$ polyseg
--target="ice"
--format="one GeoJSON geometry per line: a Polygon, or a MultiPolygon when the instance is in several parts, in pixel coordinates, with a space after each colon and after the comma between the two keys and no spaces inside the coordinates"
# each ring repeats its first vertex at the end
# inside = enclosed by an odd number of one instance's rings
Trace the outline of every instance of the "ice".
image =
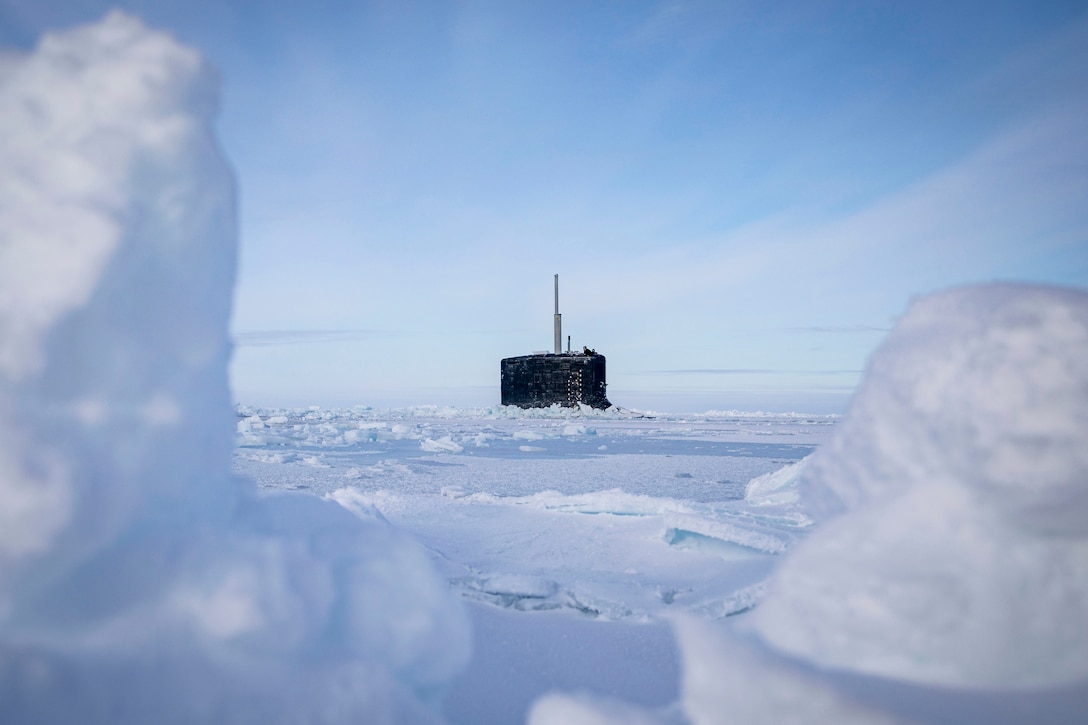
{"type": "Polygon", "coordinates": [[[741,526],[730,522],[695,516],[671,514],[665,517],[664,521],[667,528],[664,539],[671,545],[692,548],[702,548],[711,547],[721,555],[735,556],[737,547],[773,554],[781,553],[786,550],[787,543],[783,538],[758,531],[753,531],[750,526],[741,526]]]}
{"type": "Polygon", "coordinates": [[[837,419],[786,416],[706,417],[699,416],[603,417],[582,431],[583,410],[523,416],[500,409],[415,408],[398,409],[292,410],[239,409],[238,416],[260,415],[269,427],[263,444],[241,435],[235,470],[257,479],[268,491],[301,487],[376,514],[417,537],[432,552],[453,591],[472,604],[535,616],[549,612],[641,627],[675,610],[710,618],[723,618],[748,610],[760,600],[776,558],[804,533],[805,523],[789,517],[797,506],[753,506],[744,501],[745,482],[807,456],[837,419]],[[329,468],[318,471],[296,459],[262,459],[256,452],[320,454],[329,468]],[[425,441],[448,440],[464,447],[462,452],[426,450],[425,441]],[[365,424],[376,438],[351,444],[345,435],[365,424]],[[401,438],[391,432],[402,425],[401,438]]]}
{"type": "Polygon", "coordinates": [[[839,693],[816,676],[791,669],[737,638],[727,637],[699,620],[677,618],[675,625],[684,671],[681,699],[685,716],[692,725],[711,725],[728,722],[772,725],[785,722],[816,725],[830,723],[874,725],[899,722],[896,718],[839,693]]]}
{"type": "MultiPolygon", "coordinates": [[[[947,388],[932,396],[957,407],[950,413],[1025,439],[1045,481],[1030,483],[1036,494],[1013,505],[987,481],[986,449],[974,449],[979,465],[948,469],[961,456],[946,445],[974,445],[988,437],[1004,456],[1020,444],[1003,442],[1001,432],[929,420],[900,382],[885,381],[889,364],[947,365],[964,358],[946,339],[925,355],[900,345],[898,330],[887,340],[896,355],[877,354],[850,416],[841,420],[819,416],[722,413],[691,416],[601,416],[591,421],[595,434],[568,435],[570,427],[585,425],[583,411],[423,408],[384,410],[239,410],[240,417],[259,414],[269,428],[258,447],[243,437],[234,464],[270,491],[301,484],[326,494],[348,485],[363,507],[422,540],[450,585],[477,613],[500,611],[517,618],[577,616],[630,631],[673,620],[683,662],[681,688],[671,701],[642,701],[615,680],[652,677],[656,663],[620,658],[599,676],[581,669],[577,697],[552,693],[529,711],[533,722],[608,722],[642,718],[652,722],[782,721],[1067,722],[1088,695],[1079,666],[1085,597],[1079,583],[1086,559],[1075,519],[1038,505],[1053,495],[1075,510],[1081,499],[1052,472],[1077,470],[1076,432],[1049,428],[1056,461],[1044,460],[1032,438],[1015,433],[1021,409],[1032,420],[1075,418],[1083,408],[1075,390],[1043,394],[1037,410],[1027,403],[1036,393],[1019,393],[1008,409],[994,409],[994,398],[1031,384],[1007,371],[986,384],[972,363],[947,376],[938,369],[918,377],[927,383],[945,376],[947,388]],[[258,450],[320,454],[330,468],[306,471],[301,461],[261,462],[246,455],[258,450]],[[465,448],[459,453],[422,451],[421,441],[447,439],[465,448]],[[349,443],[343,434],[365,423],[378,433],[372,440],[349,443]],[[1037,697],[1012,699],[1008,692],[1043,687],[1037,697]],[[875,454],[882,445],[899,457],[892,466],[875,454]],[[858,469],[863,479],[856,487],[840,476],[858,469]],[[978,398],[987,406],[984,414],[970,413],[978,398]]],[[[977,354],[995,369],[1008,349],[1037,350],[1040,360],[1013,358],[1014,374],[1058,379],[1051,356],[1066,360],[1057,369],[1076,369],[1084,351],[1041,319],[1076,319],[1079,312],[1026,312],[1056,304],[1077,308],[1084,293],[999,285],[955,291],[950,296],[986,296],[984,303],[965,302],[961,314],[982,319],[974,336],[959,328],[952,336],[960,344],[996,339],[1007,342],[977,354]],[[1003,299],[1018,311],[1002,317],[1003,299]]],[[[458,688],[447,703],[459,722],[508,722],[512,705],[503,693],[470,709],[458,688]]],[[[543,696],[561,677],[530,674],[536,654],[519,645],[528,680],[513,689],[543,696]]],[[[584,643],[566,645],[556,657],[583,657],[595,640],[587,630],[584,643]]],[[[955,305],[942,304],[929,317],[956,326],[955,305]]],[[[472,682],[497,666],[476,657],[469,666],[472,682]]],[[[926,341],[910,312],[903,321],[916,345],[926,341]]],[[[539,619],[523,619],[516,627],[531,642],[539,619]]],[[[493,656],[498,645],[477,635],[478,645],[493,656]]]]}
{"type": "Polygon", "coordinates": [[[7,595],[30,567],[43,574],[52,564],[88,556],[111,542],[130,515],[152,503],[141,486],[146,477],[157,481],[156,496],[177,500],[171,516],[181,519],[224,495],[220,480],[231,453],[225,365],[229,354],[226,326],[234,267],[232,181],[205,129],[214,105],[214,81],[198,56],[115,15],[98,29],[44,37],[36,54],[13,61],[0,83],[0,316],[0,497],[0,565],[7,595]],[[196,453],[180,475],[172,451],[196,453]],[[167,454],[148,460],[140,453],[162,444],[167,454]],[[99,516],[80,515],[91,505],[102,508],[99,516]],[[52,552],[31,566],[25,556],[52,552]],[[173,223],[181,208],[189,210],[181,224],[173,223]],[[132,293],[143,298],[140,306],[131,306],[132,293]],[[198,493],[187,499],[179,495],[190,488],[198,493]]]}
{"type": "Polygon", "coordinates": [[[678,700],[668,707],[640,708],[616,699],[584,694],[565,695],[553,693],[540,698],[533,704],[528,721],[531,725],[620,725],[626,723],[645,723],[649,725],[725,725],[735,723],[750,725],[776,725],[781,722],[802,725],[822,725],[829,723],[868,725],[887,725],[910,722],[884,712],[854,696],[840,693],[818,674],[797,669],[739,637],[726,634],[702,620],[688,616],[676,616],[672,622],[679,646],[682,671],[682,686],[678,700]]]}
{"type": "MultiPolygon", "coordinates": [[[[791,522],[812,534],[792,541],[769,579],[733,591],[717,607],[678,609],[672,620],[682,656],[682,690],[671,707],[639,708],[601,696],[551,694],[538,700],[530,716],[535,725],[637,721],[667,723],[1081,722],[1088,697],[1088,548],[1082,516],[1088,497],[1088,420],[1088,292],[1067,289],[997,284],[956,289],[917,301],[874,356],[850,411],[825,444],[807,459],[751,480],[746,487],[743,534],[751,537],[750,520],[761,520],[776,533],[788,533],[791,522]]],[[[702,536],[724,530],[723,542],[733,538],[729,520],[718,517],[674,529],[702,536]]]]}
{"type": "Polygon", "coordinates": [[[1,61],[0,114],[0,722],[440,722],[655,722],[1073,722],[1088,703],[1088,297],[1083,291],[1010,284],[959,289],[918,300],[875,356],[847,418],[724,410],[686,416],[624,409],[418,406],[393,410],[229,407],[226,379],[227,331],[235,248],[232,180],[210,130],[216,104],[215,75],[194,52],[116,12],[97,25],[45,37],[33,55],[1,61]]]}
{"type": "MultiPolygon", "coordinates": [[[[661,708],[677,697],[678,660],[669,626],[664,621],[632,624],[594,619],[566,610],[521,611],[473,602],[469,607],[474,626],[474,657],[468,671],[459,679],[444,708],[451,722],[475,725],[502,725],[524,722],[534,700],[552,689],[597,693],[593,703],[606,696],[620,714],[638,715],[640,708],[661,708]]],[[[578,720],[561,720],[573,724],[578,720]]]]}
{"type": "Polygon", "coordinates": [[[461,445],[452,441],[451,437],[447,435],[436,440],[429,438],[424,439],[420,445],[422,450],[435,453],[441,452],[450,453],[460,453],[465,449],[461,445]]]}
{"type": "Polygon", "coordinates": [[[466,596],[505,608],[512,608],[524,611],[562,608],[563,604],[556,601],[555,597],[560,591],[559,585],[554,581],[546,578],[522,574],[500,573],[493,573],[482,577],[467,577],[454,584],[462,587],[466,596]]]}
{"type": "MultiPolygon", "coordinates": [[[[512,417],[468,410],[433,418],[433,409],[259,412],[264,421],[285,417],[283,427],[295,432],[294,421],[310,418],[330,427],[319,441],[303,435],[285,437],[273,426],[263,448],[242,437],[234,465],[270,490],[304,486],[369,515],[377,515],[419,538],[433,554],[453,591],[469,602],[521,613],[563,612],[600,621],[643,625],[675,610],[722,619],[749,609],[759,601],[777,556],[802,534],[805,526],[743,501],[744,480],[782,467],[785,454],[795,460],[808,454],[828,425],[799,429],[794,418],[757,419],[751,426],[770,427],[781,440],[806,442],[748,444],[748,421],[623,418],[607,419],[594,424],[595,437],[613,441],[604,453],[587,433],[564,435],[580,411],[568,411],[566,418],[512,417]],[[329,469],[315,470],[298,460],[261,458],[256,452],[319,452],[329,469]],[[398,420],[410,419],[423,439],[412,444],[387,434],[398,420]],[[365,423],[378,437],[359,446],[341,442],[342,434],[365,423]],[[462,453],[425,450],[426,440],[460,442],[462,453]],[[541,441],[544,451],[522,451],[524,440],[541,441]],[[486,448],[472,446],[481,436],[489,440],[486,448]]],[[[238,414],[247,418],[259,411],[245,409],[238,414]]]]}
{"type": "Polygon", "coordinates": [[[553,694],[542,697],[535,702],[527,720],[527,725],[575,724],[582,725],[660,725],[667,720],[650,712],[634,707],[622,702],[586,696],[566,696],[553,694]]]}
{"type": "Polygon", "coordinates": [[[999,284],[956,289],[917,301],[873,357],[849,413],[826,447],[815,453],[801,476],[813,508],[844,513],[826,524],[782,563],[767,601],[752,616],[761,635],[780,649],[822,665],[947,686],[1002,688],[1048,687],[1088,679],[1088,293],[1080,290],[999,284]]]}
{"type": "Polygon", "coordinates": [[[797,482],[805,462],[800,462],[786,466],[777,471],[760,476],[749,481],[745,489],[745,499],[748,503],[759,506],[779,506],[796,504],[800,498],[797,482]]]}
{"type": "MultiPolygon", "coordinates": [[[[288,425],[285,418],[250,412],[237,421],[228,399],[229,316],[236,248],[233,181],[210,129],[218,96],[215,75],[196,53],[116,11],[97,24],[45,36],[32,54],[5,62],[0,84],[0,722],[426,722],[439,720],[438,697],[469,658],[466,614],[437,575],[428,552],[384,520],[318,497],[285,493],[261,496],[229,471],[234,437],[264,442],[288,425]]],[[[249,450],[264,465],[330,468],[318,452],[249,450]]],[[[338,431],[316,420],[308,438],[321,441],[338,431]]]]}

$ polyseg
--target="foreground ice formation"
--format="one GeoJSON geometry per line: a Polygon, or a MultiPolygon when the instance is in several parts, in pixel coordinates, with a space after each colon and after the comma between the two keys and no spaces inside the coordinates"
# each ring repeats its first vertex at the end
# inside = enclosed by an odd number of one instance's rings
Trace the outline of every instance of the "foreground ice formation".
{"type": "MultiPolygon", "coordinates": [[[[811,432],[829,421],[756,417],[737,427],[719,415],[660,421],[617,410],[410,410],[382,419],[372,411],[231,411],[227,394],[228,321],[235,248],[232,182],[211,135],[217,83],[199,56],[119,13],[98,24],[45,38],[31,56],[0,59],[0,722],[432,722],[470,652],[465,612],[449,585],[504,639],[478,639],[498,664],[479,661],[477,699],[510,697],[500,679],[520,638],[546,645],[565,667],[597,637],[567,624],[587,615],[619,628],[668,616],[673,623],[684,676],[678,700],[660,709],[588,695],[543,697],[529,713],[532,723],[653,722],[1076,722],[1088,693],[1088,293],[1016,284],[956,289],[916,302],[871,362],[848,416],[811,458],[811,432]],[[242,442],[234,466],[266,475],[263,495],[229,474],[233,435],[242,442]]],[[[534,671],[536,695],[555,683],[534,671]]],[[[650,666],[670,673],[671,652],[650,666]]],[[[482,708],[461,707],[470,723],[482,708]]]]}
{"type": "Polygon", "coordinates": [[[774,646],[822,665],[940,685],[1009,688],[1050,686],[1088,679],[1088,292],[1017,284],[956,288],[916,302],[872,359],[846,419],[801,475],[813,506],[843,514],[828,522],[783,562],[766,603],[754,616],[759,633],[774,646]]]}
{"type": "Polygon", "coordinates": [[[746,499],[755,506],[800,500],[805,512],[818,522],[814,532],[784,556],[758,607],[730,627],[681,617],[674,625],[683,665],[681,696],[673,707],[650,712],[607,700],[555,694],[539,699],[530,715],[533,725],[557,723],[686,722],[702,725],[718,723],[931,722],[1081,722],[1088,688],[1088,295],[1082,290],[1010,284],[958,288],[916,301],[872,359],[850,410],[827,444],[803,462],[749,482],[746,499]]]}
{"type": "Polygon", "coordinates": [[[330,501],[285,495],[261,498],[229,475],[234,423],[227,387],[228,323],[236,246],[231,175],[212,138],[217,82],[199,55],[115,12],[98,24],[45,37],[32,55],[3,61],[0,70],[0,722],[263,722],[426,721],[437,718],[434,701],[468,656],[467,622],[423,550],[376,517],[366,521],[330,501]]]}

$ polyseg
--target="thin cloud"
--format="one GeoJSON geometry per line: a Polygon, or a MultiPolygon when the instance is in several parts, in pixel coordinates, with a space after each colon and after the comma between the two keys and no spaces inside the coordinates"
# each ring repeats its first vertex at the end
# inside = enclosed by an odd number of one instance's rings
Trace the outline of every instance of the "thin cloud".
{"type": "Polygon", "coordinates": [[[840,325],[838,326],[809,326],[791,327],[785,328],[785,332],[798,333],[823,333],[846,334],[873,333],[888,333],[893,328],[887,327],[881,327],[865,325],[840,325]]]}
{"type": "Polygon", "coordinates": [[[347,329],[345,330],[270,330],[239,332],[233,335],[233,341],[236,346],[243,347],[339,342],[349,342],[389,337],[391,333],[379,330],[359,329],[347,329]]]}
{"type": "Polygon", "coordinates": [[[780,369],[766,369],[750,368],[744,369],[722,368],[700,368],[698,369],[679,369],[650,371],[656,374],[689,375],[687,374],[734,375],[768,374],[773,375],[853,375],[863,373],[861,369],[853,370],[802,370],[780,369]]]}

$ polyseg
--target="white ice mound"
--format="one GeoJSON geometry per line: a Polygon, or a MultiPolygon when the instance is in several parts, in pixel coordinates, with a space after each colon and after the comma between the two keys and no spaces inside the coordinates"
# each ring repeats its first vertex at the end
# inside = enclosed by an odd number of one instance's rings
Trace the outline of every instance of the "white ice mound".
{"type": "Polygon", "coordinates": [[[785,506],[798,503],[800,497],[797,483],[807,459],[787,465],[780,469],[760,476],[749,481],[745,490],[745,501],[749,504],[755,506],[785,506]]]}
{"type": "Polygon", "coordinates": [[[114,13],[98,24],[45,37],[32,55],[0,61],[0,722],[262,722],[425,721],[436,713],[431,700],[468,657],[466,620],[423,551],[380,520],[362,521],[335,503],[302,496],[262,499],[229,475],[234,423],[227,381],[228,325],[236,250],[233,181],[211,133],[218,82],[199,55],[123,14],[114,13]]]}
{"type": "Polygon", "coordinates": [[[223,483],[233,447],[226,366],[230,352],[227,328],[235,263],[232,177],[210,135],[209,123],[215,109],[215,78],[197,54],[145,29],[136,21],[115,13],[99,25],[44,38],[36,52],[5,70],[0,91],[0,431],[0,577],[10,578],[28,555],[49,552],[29,565],[36,580],[64,574],[57,570],[110,545],[135,517],[152,516],[178,521],[223,507],[231,492],[223,483]]]}
{"type": "Polygon", "coordinates": [[[694,725],[829,725],[896,725],[904,722],[831,687],[816,675],[801,668],[789,668],[739,638],[726,634],[709,622],[685,616],[675,616],[673,622],[683,667],[682,692],[678,702],[659,710],[646,710],[612,700],[579,695],[552,693],[538,699],[530,711],[527,725],[674,725],[679,722],[694,725]]]}
{"type": "Polygon", "coordinates": [[[764,604],[751,615],[759,632],[772,645],[818,664],[927,683],[972,687],[1046,687],[1088,679],[1088,292],[1008,283],[955,289],[917,301],[872,358],[851,409],[829,443],[814,454],[801,476],[811,506],[842,514],[827,522],[783,561],[764,604]]]}

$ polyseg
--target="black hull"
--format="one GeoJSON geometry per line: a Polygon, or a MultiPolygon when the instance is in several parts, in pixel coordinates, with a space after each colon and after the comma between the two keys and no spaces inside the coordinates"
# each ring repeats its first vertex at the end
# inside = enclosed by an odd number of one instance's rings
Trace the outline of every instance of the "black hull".
{"type": "Polygon", "coordinates": [[[567,407],[573,407],[580,403],[604,410],[612,405],[606,398],[606,364],[604,355],[595,354],[565,353],[561,354],[540,354],[508,358],[501,360],[501,401],[503,405],[513,405],[523,408],[548,407],[555,404],[567,407]]]}

